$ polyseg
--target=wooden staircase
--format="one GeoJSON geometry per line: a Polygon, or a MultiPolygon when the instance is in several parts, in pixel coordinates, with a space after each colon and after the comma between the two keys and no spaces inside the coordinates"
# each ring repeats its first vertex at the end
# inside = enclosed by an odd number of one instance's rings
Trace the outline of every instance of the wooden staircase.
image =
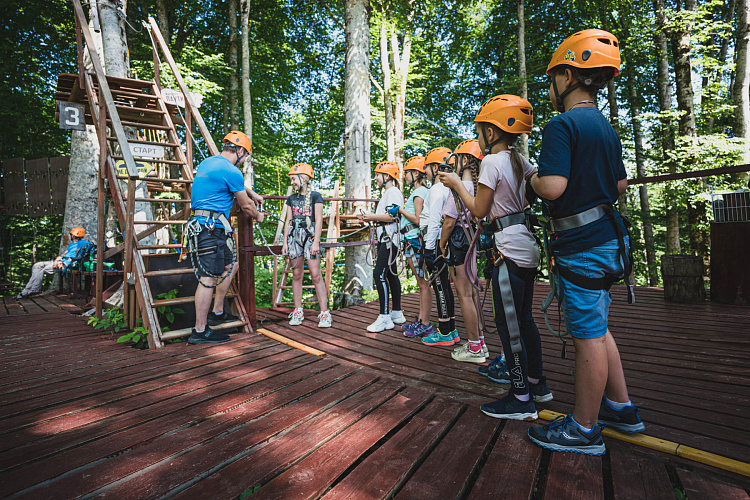
{"type": "MultiPolygon", "coordinates": [[[[85,104],[87,123],[95,125],[100,145],[97,248],[104,248],[105,197],[110,196],[113,201],[124,242],[105,253],[104,258],[124,251],[124,306],[131,328],[136,326],[136,318],[140,317],[149,333],[149,347],[161,347],[164,340],[190,335],[191,328],[162,332],[157,309],[164,306],[177,306],[195,301],[193,295],[164,300],[154,297],[149,279],[192,273],[192,268],[149,270],[151,259],[173,256],[180,253],[181,243],[152,244],[142,241],[160,228],[169,227],[181,242],[182,226],[190,215],[190,196],[193,179],[192,136],[193,120],[214,156],[218,151],[198,111],[193,105],[178,69],[152,18],[149,26],[154,42],[154,61],[158,66],[157,43],[177,80],[186,102],[184,120],[174,105],[165,104],[159,80],[149,81],[105,76],[79,1],[73,0],[76,17],[80,74],[59,76],[56,99],[85,104]],[[155,220],[134,220],[136,202],[162,206],[163,217],[155,220]],[[164,155],[158,158],[133,156],[130,145],[153,146],[164,149],[164,155]],[[138,173],[137,162],[153,163],[154,169],[145,177],[138,173]],[[94,69],[93,73],[83,71],[83,51],[88,50],[94,69]],[[186,145],[185,150],[175,125],[185,126],[186,145]],[[161,199],[154,197],[163,192],[170,192],[178,196],[174,199],[161,199]]],[[[239,321],[219,325],[213,329],[241,328],[245,332],[250,332],[247,315],[239,297],[237,284],[233,283],[227,296],[233,313],[239,316],[239,321]]],[[[96,294],[97,316],[101,317],[102,270],[99,258],[97,270],[97,287],[96,294]]]]}

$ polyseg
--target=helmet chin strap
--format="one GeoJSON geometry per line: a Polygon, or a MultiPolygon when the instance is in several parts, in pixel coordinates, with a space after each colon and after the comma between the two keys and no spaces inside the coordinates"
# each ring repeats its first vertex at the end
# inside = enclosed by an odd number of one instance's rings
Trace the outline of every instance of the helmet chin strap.
{"type": "Polygon", "coordinates": [[[245,154],[241,156],[237,153],[237,149],[235,147],[235,153],[237,157],[236,161],[234,162],[234,166],[239,167],[248,155],[247,151],[245,151],[245,154]]]}
{"type": "Polygon", "coordinates": [[[553,89],[555,96],[555,106],[557,111],[561,113],[565,112],[564,102],[564,98],[574,90],[582,86],[582,82],[578,81],[576,83],[564,90],[562,94],[559,93],[558,88],[556,83],[556,79],[553,75],[552,81],[553,89]]]}
{"type": "Polygon", "coordinates": [[[481,123],[480,130],[481,128],[482,135],[485,143],[484,154],[486,156],[491,154],[491,149],[497,144],[501,142],[500,138],[496,139],[493,143],[489,143],[487,136],[486,128],[486,124],[481,123]]]}

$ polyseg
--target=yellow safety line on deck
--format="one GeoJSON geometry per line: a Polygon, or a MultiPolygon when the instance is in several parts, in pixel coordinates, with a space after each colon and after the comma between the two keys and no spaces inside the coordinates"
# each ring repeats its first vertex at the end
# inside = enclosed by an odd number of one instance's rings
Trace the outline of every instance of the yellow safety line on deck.
{"type": "MultiPolygon", "coordinates": [[[[750,477],[750,464],[669,441],[642,434],[625,434],[609,428],[603,428],[603,434],[616,439],[694,461],[745,476],[750,477]]],[[[563,414],[548,410],[544,410],[538,413],[540,419],[550,421],[559,416],[565,416],[563,414]]]]}
{"type": "Polygon", "coordinates": [[[259,328],[257,332],[270,338],[277,341],[289,346],[300,350],[305,352],[311,354],[321,357],[325,357],[326,353],[293,340],[285,337],[281,335],[270,331],[264,328],[259,328]]]}

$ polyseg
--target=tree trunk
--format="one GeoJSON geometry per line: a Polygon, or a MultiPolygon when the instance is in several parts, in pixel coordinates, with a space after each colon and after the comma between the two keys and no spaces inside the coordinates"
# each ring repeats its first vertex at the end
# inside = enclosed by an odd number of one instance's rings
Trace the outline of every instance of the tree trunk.
{"type": "Polygon", "coordinates": [[[744,164],[750,163],[750,52],[749,48],[750,42],[750,0],[737,0],[737,38],[735,48],[736,55],[735,78],[732,95],[735,106],[735,115],[734,136],[745,139],[744,158],[744,164]]]}
{"type": "MultiPolygon", "coordinates": [[[[686,24],[682,30],[672,29],[672,39],[678,109],[681,113],[679,121],[679,134],[684,137],[696,137],[696,123],[694,109],[694,92],[692,82],[692,66],[690,57],[691,47],[691,36],[692,24],[686,24]]],[[[685,10],[696,11],[696,0],[685,0],[685,10]]]]}
{"type": "Polygon", "coordinates": [[[238,47],[237,34],[238,30],[237,23],[237,13],[238,7],[237,0],[229,0],[228,4],[229,8],[228,22],[229,28],[229,57],[230,77],[229,108],[231,130],[239,130],[239,119],[238,86],[238,47]]]}
{"type": "MultiPolygon", "coordinates": [[[[369,0],[345,0],[345,28],[346,48],[344,113],[345,117],[345,189],[346,197],[365,198],[369,191],[366,187],[371,185],[370,158],[370,96],[369,63],[370,7],[369,0]]],[[[362,291],[372,289],[372,267],[367,264],[367,246],[346,247],[345,255],[344,305],[361,301],[362,291]]],[[[365,202],[348,203],[348,214],[356,214],[361,210],[369,210],[365,202]]]]}
{"type": "MultiPolygon", "coordinates": [[[[731,36],[725,36],[722,41],[718,57],[718,65],[724,65],[726,60],[731,39],[731,36]]],[[[734,17],[736,9],[736,0],[731,0],[729,7],[726,12],[724,19],[724,22],[731,23],[734,17]]],[[[718,68],[716,71],[715,79],[719,81],[723,80],[725,76],[725,70],[718,68]]],[[[721,133],[727,133],[727,129],[726,116],[722,121],[721,133]]],[[[713,128],[714,117],[710,117],[711,128],[713,128]]],[[[732,86],[731,81],[729,88],[731,93],[732,86]]],[[[736,52],[736,44],[735,46],[735,54],[736,52]]]]}
{"type": "MultiPolygon", "coordinates": [[[[253,137],[252,104],[250,89],[249,38],[249,0],[241,0],[241,36],[242,58],[242,65],[241,82],[243,101],[244,129],[245,133],[250,139],[252,144],[253,137]]],[[[249,182],[252,188],[254,185],[254,173],[252,160],[253,156],[251,151],[245,161],[243,171],[246,183],[249,182]]]]}
{"type": "Polygon", "coordinates": [[[168,46],[171,45],[171,41],[172,35],[171,30],[171,26],[169,18],[169,12],[166,4],[166,0],[156,0],[157,17],[159,28],[163,38],[168,46]]]}
{"type": "MultiPolygon", "coordinates": [[[[635,80],[635,72],[632,64],[626,64],[627,82],[630,98],[630,109],[635,151],[635,157],[638,177],[646,177],[643,138],[641,127],[641,118],[637,87],[635,80]]],[[[648,281],[650,286],[658,286],[658,268],[655,257],[655,248],[653,232],[653,226],[651,220],[650,205],[647,185],[643,184],[638,187],[644,238],[648,281]]]]}
{"type": "MultiPolygon", "coordinates": [[[[393,66],[399,77],[399,91],[396,102],[395,109],[395,161],[399,164],[402,175],[403,164],[405,160],[404,153],[405,122],[406,93],[408,85],[409,70],[412,40],[410,31],[412,26],[415,13],[415,4],[414,0],[409,0],[409,11],[407,15],[406,28],[404,35],[403,48],[400,57],[397,57],[399,53],[397,36],[394,29],[391,38],[392,51],[394,55],[394,61],[398,63],[393,66]]],[[[403,175],[399,177],[403,179],[403,175]]]]}
{"type": "MultiPolygon", "coordinates": [[[[677,169],[675,162],[667,157],[667,152],[674,149],[674,137],[671,120],[668,114],[672,109],[672,90],[670,81],[666,30],[667,22],[664,4],[664,0],[653,0],[657,23],[657,29],[654,38],[657,57],[658,92],[661,115],[661,133],[662,164],[666,165],[669,174],[676,173],[677,169]]],[[[665,200],[667,217],[666,224],[666,253],[680,253],[679,215],[676,208],[675,194],[667,183],[665,200]]]]}
{"type": "MultiPolygon", "coordinates": [[[[517,5],[517,50],[520,98],[528,99],[528,90],[525,51],[525,23],[524,0],[518,0],[517,5]]],[[[528,144],[528,134],[520,134],[520,146],[522,155],[527,158],[529,157],[528,144]]]]}
{"type": "Polygon", "coordinates": [[[391,71],[389,59],[388,44],[388,21],[384,12],[381,22],[379,46],[380,50],[381,70],[383,74],[383,79],[382,90],[385,118],[386,144],[386,159],[389,161],[395,161],[395,129],[391,91],[391,71]]]}

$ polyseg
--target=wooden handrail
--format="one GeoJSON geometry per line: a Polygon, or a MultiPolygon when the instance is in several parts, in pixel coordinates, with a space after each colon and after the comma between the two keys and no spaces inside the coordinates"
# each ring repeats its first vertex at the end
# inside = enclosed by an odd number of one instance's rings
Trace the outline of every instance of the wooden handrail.
{"type": "Polygon", "coordinates": [[[689,172],[685,172],[632,179],[628,179],[628,185],[648,184],[676,180],[707,177],[718,175],[731,174],[735,173],[750,172],[750,164],[732,166],[701,170],[689,172]]]}

